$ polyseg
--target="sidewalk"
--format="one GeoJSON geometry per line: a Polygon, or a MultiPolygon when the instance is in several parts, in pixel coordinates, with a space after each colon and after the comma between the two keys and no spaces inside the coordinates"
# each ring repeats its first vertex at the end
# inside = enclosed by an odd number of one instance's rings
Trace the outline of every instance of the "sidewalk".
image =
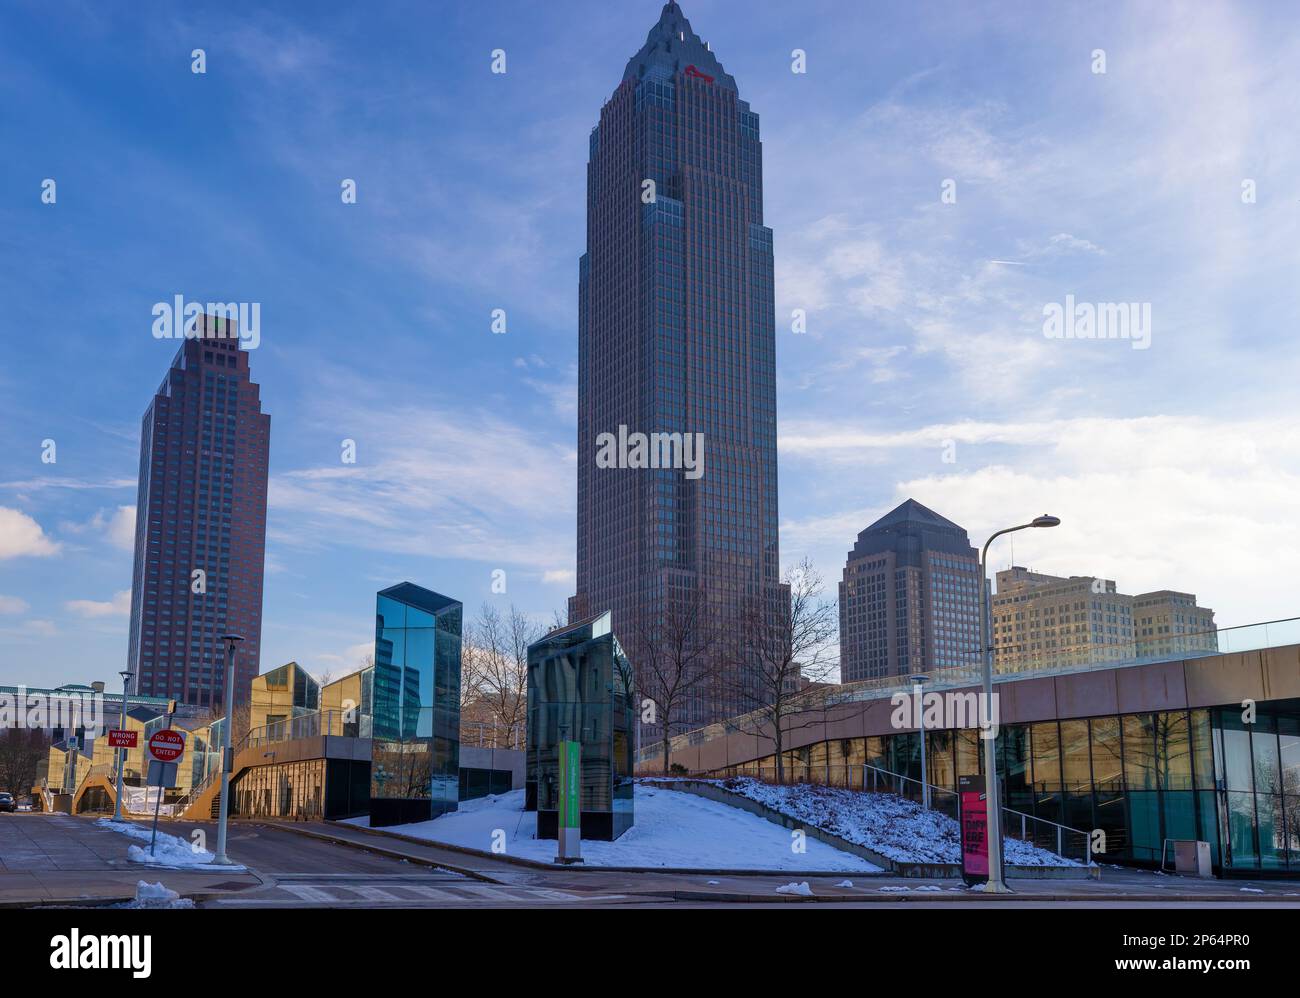
{"type": "Polygon", "coordinates": [[[160,882],[185,897],[202,900],[260,885],[260,878],[248,873],[176,871],[127,862],[126,853],[133,841],[120,834],[97,826],[93,818],[56,814],[34,813],[17,815],[0,815],[0,908],[58,904],[104,904],[134,899],[138,881],[160,882]]]}

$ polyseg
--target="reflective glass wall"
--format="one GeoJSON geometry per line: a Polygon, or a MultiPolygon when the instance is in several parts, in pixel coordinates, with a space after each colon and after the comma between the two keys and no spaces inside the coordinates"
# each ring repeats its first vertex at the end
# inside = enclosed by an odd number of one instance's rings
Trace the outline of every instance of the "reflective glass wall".
{"type": "Polygon", "coordinates": [[[634,686],[631,667],[609,626],[610,614],[604,614],[591,621],[553,632],[529,648],[528,683],[529,708],[527,765],[528,797],[538,811],[538,838],[558,837],[559,741],[570,740],[581,744],[581,832],[583,839],[618,839],[633,823],[634,686]]]}
{"type": "MultiPolygon", "coordinates": [[[[1004,806],[1042,822],[1025,821],[1025,834],[1051,848],[1055,832],[1048,822],[1106,835],[1103,860],[1158,864],[1167,839],[1198,839],[1210,842],[1214,864],[1225,871],[1300,873],[1300,699],[1257,703],[1252,717],[1239,706],[1109,716],[1002,726],[997,741],[998,770],[1005,787],[1004,806]]],[[[921,770],[920,738],[916,731],[899,734],[822,742],[785,753],[784,779],[871,789],[890,789],[918,799],[921,770]]],[[[983,772],[982,743],[975,729],[927,731],[926,763],[934,807],[954,814],[957,776],[983,772]]],[[[769,757],[726,772],[775,779],[774,759],[769,757]]]]}
{"type": "Polygon", "coordinates": [[[377,597],[375,662],[371,680],[372,716],[371,823],[374,827],[426,820],[457,809],[459,776],[459,702],[461,659],[462,609],[461,603],[408,582],[380,592],[377,597]]]}

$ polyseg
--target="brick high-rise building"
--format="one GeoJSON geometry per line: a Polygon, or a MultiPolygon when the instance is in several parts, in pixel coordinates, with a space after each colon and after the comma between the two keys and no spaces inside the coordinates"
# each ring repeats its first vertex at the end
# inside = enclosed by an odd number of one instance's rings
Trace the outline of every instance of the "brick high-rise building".
{"type": "Polygon", "coordinates": [[[1135,595],[1119,593],[1115,581],[1087,576],[1058,577],[1015,566],[997,573],[997,589],[992,598],[995,665],[998,671],[1011,672],[1213,652],[1218,649],[1213,610],[1197,606],[1195,595],[1167,590],[1135,595]]]}
{"type": "Polygon", "coordinates": [[[693,726],[733,715],[749,707],[740,642],[747,622],[777,606],[785,591],[779,582],[775,375],[775,329],[772,232],[763,223],[760,122],[710,48],[696,35],[676,2],[669,2],[603,108],[589,141],[586,253],[580,258],[577,579],[570,620],[612,610],[612,626],[635,667],[644,638],[663,622],[672,605],[702,597],[723,639],[706,666],[710,680],[697,686],[674,726],[693,726]],[[601,434],[617,434],[702,434],[702,475],[678,467],[597,466],[601,434]]]}
{"type": "Polygon", "coordinates": [[[850,682],[886,676],[924,673],[932,670],[979,663],[979,561],[965,529],[910,498],[861,532],[848,556],[839,588],[841,682],[850,682]]]}
{"type": "Polygon", "coordinates": [[[219,706],[223,698],[224,649],[220,636],[233,631],[245,639],[237,651],[236,691],[247,691],[259,670],[270,423],[270,416],[261,412],[259,386],[250,380],[249,354],[241,348],[234,320],[200,315],[201,335],[185,340],[143,417],[130,625],[129,668],[134,674],[132,690],[140,694],[169,697],[203,706],[219,706]]]}
{"type": "Polygon", "coordinates": [[[1173,656],[1184,653],[1213,652],[1218,650],[1217,633],[1213,609],[1198,606],[1195,594],[1166,590],[1134,595],[1132,605],[1135,651],[1136,657],[1152,657],[1173,656]]]}

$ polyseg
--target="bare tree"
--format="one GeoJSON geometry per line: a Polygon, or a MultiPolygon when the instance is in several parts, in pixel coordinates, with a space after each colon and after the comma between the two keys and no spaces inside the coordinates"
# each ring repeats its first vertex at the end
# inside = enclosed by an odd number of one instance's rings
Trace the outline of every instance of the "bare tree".
{"type": "Polygon", "coordinates": [[[35,785],[47,755],[49,739],[41,729],[9,729],[0,731],[0,788],[13,793],[16,797],[27,794],[35,785]]]}
{"type": "Polygon", "coordinates": [[[837,608],[834,602],[822,600],[823,580],[809,559],[805,558],[783,578],[782,595],[773,605],[752,611],[742,623],[742,657],[728,678],[744,708],[753,714],[759,733],[772,739],[777,782],[784,782],[784,739],[789,730],[817,723],[817,712],[800,702],[808,684],[829,682],[838,663],[832,654],[833,641],[837,631],[837,608]]]}
{"type": "MultiPolygon", "coordinates": [[[[527,718],[528,647],[542,636],[543,630],[512,604],[505,615],[490,604],[484,604],[478,620],[472,630],[473,640],[471,672],[476,689],[475,702],[486,707],[494,721],[500,724],[507,744],[513,734],[524,730],[527,718]]],[[[462,684],[465,675],[463,663],[462,684]]]]}
{"type": "Polygon", "coordinates": [[[703,590],[692,587],[684,597],[670,598],[662,616],[654,620],[642,614],[636,642],[639,658],[637,663],[642,697],[651,701],[655,708],[654,722],[659,728],[664,773],[669,772],[672,726],[691,697],[713,678],[708,666],[718,645],[718,628],[703,590]]]}

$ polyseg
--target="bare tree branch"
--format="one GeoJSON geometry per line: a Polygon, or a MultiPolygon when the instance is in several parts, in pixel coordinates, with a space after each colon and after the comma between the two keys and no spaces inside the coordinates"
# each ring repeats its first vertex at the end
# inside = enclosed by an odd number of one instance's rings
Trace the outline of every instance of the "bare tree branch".
{"type": "Polygon", "coordinates": [[[760,733],[772,739],[777,781],[784,781],[784,738],[790,729],[817,723],[816,710],[806,710],[797,702],[810,683],[828,683],[839,663],[831,653],[838,625],[836,604],[822,599],[823,581],[810,559],[804,558],[783,580],[782,595],[773,606],[755,609],[744,622],[743,658],[731,672],[730,680],[742,705],[756,722],[760,733]]]}

